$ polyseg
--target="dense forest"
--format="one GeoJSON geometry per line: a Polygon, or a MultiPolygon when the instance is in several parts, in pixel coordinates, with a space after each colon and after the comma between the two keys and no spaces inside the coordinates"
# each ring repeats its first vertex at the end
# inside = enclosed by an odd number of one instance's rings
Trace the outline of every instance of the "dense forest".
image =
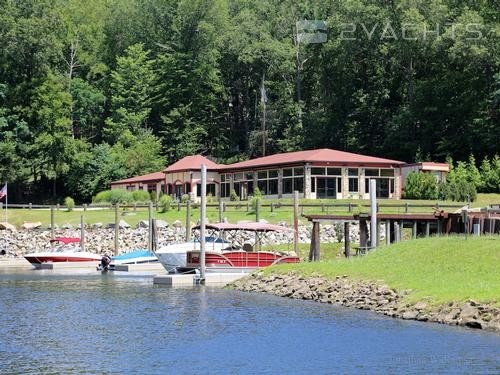
{"type": "Polygon", "coordinates": [[[403,160],[468,160],[472,153],[478,162],[500,152],[500,31],[498,2],[485,0],[331,0],[325,1],[247,0],[0,0],[0,180],[9,182],[9,201],[43,200],[70,195],[83,202],[114,180],[159,170],[167,163],[189,154],[202,153],[221,163],[283,151],[325,147],[403,160]],[[297,20],[323,20],[305,28],[298,29],[297,20]],[[327,34],[322,43],[312,43],[308,35],[327,34]]]}

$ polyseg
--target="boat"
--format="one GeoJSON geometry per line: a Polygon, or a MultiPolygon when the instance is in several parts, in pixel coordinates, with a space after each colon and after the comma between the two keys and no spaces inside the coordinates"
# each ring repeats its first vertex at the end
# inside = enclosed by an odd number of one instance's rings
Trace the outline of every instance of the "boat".
{"type": "Polygon", "coordinates": [[[49,251],[30,253],[24,255],[24,258],[30,262],[35,268],[40,268],[42,264],[47,263],[79,262],[99,262],[101,259],[101,255],[92,253],[90,252],[82,251],[80,245],[79,247],[80,240],[79,238],[65,237],[57,237],[50,240],[50,244],[55,244],[58,246],[49,251]]]}
{"type": "MultiPolygon", "coordinates": [[[[200,243],[199,238],[195,235],[192,241],[161,246],[155,251],[155,254],[162,265],[168,273],[185,272],[187,256],[188,251],[195,251],[200,249],[200,243]]],[[[206,236],[205,238],[206,248],[215,253],[218,253],[227,248],[231,248],[231,243],[218,236],[206,236]]]]}
{"type": "MultiPolygon", "coordinates": [[[[231,233],[232,238],[235,238],[234,233],[241,232],[254,232],[256,240],[254,245],[245,242],[241,248],[226,249],[219,252],[214,252],[207,248],[205,254],[205,260],[206,272],[229,273],[248,273],[261,268],[277,264],[292,263],[296,263],[300,262],[300,258],[293,252],[267,251],[260,251],[263,234],[271,232],[280,232],[293,231],[291,229],[281,226],[264,223],[245,223],[237,224],[220,223],[206,225],[206,229],[217,230],[222,232],[231,233]]],[[[187,252],[186,269],[200,269],[200,250],[187,252]]]]}
{"type": "Polygon", "coordinates": [[[149,251],[144,249],[136,250],[111,257],[111,261],[108,268],[110,270],[114,270],[116,265],[144,264],[158,263],[158,259],[156,255],[149,251]]]}

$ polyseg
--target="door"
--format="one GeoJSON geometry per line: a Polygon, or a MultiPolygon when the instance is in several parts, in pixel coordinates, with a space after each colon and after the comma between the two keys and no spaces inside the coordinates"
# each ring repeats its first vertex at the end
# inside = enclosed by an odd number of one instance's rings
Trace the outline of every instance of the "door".
{"type": "Polygon", "coordinates": [[[317,196],[319,198],[336,198],[337,191],[336,178],[317,178],[316,184],[317,196]]]}

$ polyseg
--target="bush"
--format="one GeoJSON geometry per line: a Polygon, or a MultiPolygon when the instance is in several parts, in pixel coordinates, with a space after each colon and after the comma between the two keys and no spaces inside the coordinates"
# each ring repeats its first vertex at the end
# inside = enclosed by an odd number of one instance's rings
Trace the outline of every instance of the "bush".
{"type": "Polygon", "coordinates": [[[236,190],[231,190],[230,197],[230,201],[238,201],[239,199],[239,197],[235,191],[236,190]]]}
{"type": "Polygon", "coordinates": [[[439,195],[440,199],[447,200],[462,202],[474,201],[477,197],[477,192],[474,183],[461,179],[463,180],[453,180],[439,185],[439,195]]]}
{"type": "Polygon", "coordinates": [[[126,190],[122,189],[112,189],[110,193],[109,202],[114,205],[117,204],[124,204],[131,203],[133,202],[133,198],[132,193],[126,190]]]}
{"type": "Polygon", "coordinates": [[[141,190],[136,190],[132,192],[132,197],[134,202],[141,203],[145,203],[149,201],[150,197],[149,193],[147,191],[141,190]]]}
{"type": "Polygon", "coordinates": [[[110,201],[111,190],[106,190],[98,193],[96,195],[92,200],[93,203],[109,203],[110,201]]]}
{"type": "Polygon", "coordinates": [[[160,197],[159,202],[160,212],[164,213],[169,211],[171,208],[172,199],[171,196],[167,195],[164,195],[160,197]]]}
{"type": "Polygon", "coordinates": [[[72,211],[74,209],[75,205],[75,204],[74,200],[70,197],[66,197],[64,200],[64,204],[67,208],[68,211],[72,211]]]}
{"type": "Polygon", "coordinates": [[[262,193],[261,193],[259,188],[257,186],[254,190],[252,199],[251,201],[252,209],[254,212],[256,211],[258,202],[260,202],[262,198],[262,193]]]}
{"type": "Polygon", "coordinates": [[[405,180],[403,197],[406,199],[415,199],[430,200],[434,200],[438,198],[438,185],[436,179],[432,174],[428,173],[414,172],[410,172],[405,180]]]}
{"type": "Polygon", "coordinates": [[[190,199],[190,195],[188,194],[183,194],[181,198],[181,202],[183,203],[187,203],[190,199]]]}
{"type": "Polygon", "coordinates": [[[209,192],[206,196],[206,203],[208,204],[213,202],[213,195],[210,193],[209,192]]]}

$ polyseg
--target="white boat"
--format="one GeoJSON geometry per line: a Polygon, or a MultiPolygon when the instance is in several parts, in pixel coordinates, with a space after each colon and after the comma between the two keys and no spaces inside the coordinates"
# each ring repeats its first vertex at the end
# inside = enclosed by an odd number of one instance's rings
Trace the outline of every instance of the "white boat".
{"type": "Polygon", "coordinates": [[[40,268],[42,264],[47,263],[79,262],[99,262],[101,259],[101,255],[83,251],[79,245],[80,239],[78,238],[64,237],[57,237],[49,241],[52,243],[59,243],[60,245],[50,251],[37,252],[24,255],[24,258],[30,262],[35,268],[40,268]]]}
{"type": "MultiPolygon", "coordinates": [[[[175,273],[177,269],[186,267],[187,263],[187,259],[186,254],[190,251],[200,250],[200,241],[196,238],[189,242],[160,246],[155,252],[156,256],[167,272],[171,273],[175,273]]],[[[212,236],[205,237],[206,249],[212,252],[219,253],[223,250],[231,247],[231,243],[218,237],[212,236]]]]}

